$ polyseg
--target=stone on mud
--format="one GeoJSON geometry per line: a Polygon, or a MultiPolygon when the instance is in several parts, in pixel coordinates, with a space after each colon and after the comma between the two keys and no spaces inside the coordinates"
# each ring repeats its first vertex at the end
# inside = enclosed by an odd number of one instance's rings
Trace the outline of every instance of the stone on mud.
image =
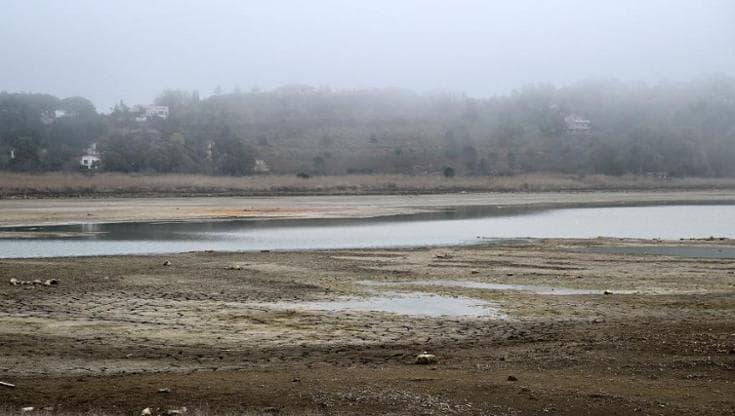
{"type": "Polygon", "coordinates": [[[437,363],[437,359],[435,355],[434,354],[430,354],[426,352],[421,353],[416,356],[415,364],[424,365],[435,364],[437,363]]]}

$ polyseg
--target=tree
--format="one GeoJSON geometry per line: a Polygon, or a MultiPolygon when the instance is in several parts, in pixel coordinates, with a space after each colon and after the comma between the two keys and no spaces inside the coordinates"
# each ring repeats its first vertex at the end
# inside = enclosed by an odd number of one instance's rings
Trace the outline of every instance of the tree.
{"type": "Polygon", "coordinates": [[[33,171],[41,169],[41,147],[38,142],[29,137],[18,137],[13,143],[13,148],[14,158],[10,161],[10,165],[14,170],[25,171],[33,171]]]}
{"type": "Polygon", "coordinates": [[[215,169],[218,173],[235,176],[247,175],[251,173],[255,160],[253,151],[245,141],[235,136],[228,132],[224,132],[221,137],[214,140],[213,158],[215,169]]]}

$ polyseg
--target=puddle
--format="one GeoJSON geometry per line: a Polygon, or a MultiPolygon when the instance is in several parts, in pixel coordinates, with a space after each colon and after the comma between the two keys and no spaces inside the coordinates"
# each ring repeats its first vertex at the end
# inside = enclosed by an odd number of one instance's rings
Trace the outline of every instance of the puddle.
{"type": "Polygon", "coordinates": [[[453,287],[479,289],[502,291],[521,291],[544,295],[574,295],[601,294],[600,290],[579,289],[534,285],[503,284],[468,281],[442,280],[413,280],[415,281],[395,282],[386,282],[364,281],[359,283],[371,286],[432,286],[453,287]]]}
{"type": "Polygon", "coordinates": [[[328,311],[383,312],[403,315],[431,317],[465,317],[503,319],[507,317],[495,305],[481,300],[464,297],[456,297],[437,295],[388,293],[384,295],[365,298],[315,302],[285,303],[277,304],[277,307],[300,310],[315,311],[328,311]]]}
{"type": "Polygon", "coordinates": [[[613,246],[591,247],[576,249],[574,251],[588,252],[602,254],[643,255],[652,255],[695,258],[730,259],[735,259],[735,246],[719,246],[714,245],[710,246],[613,246]]]}

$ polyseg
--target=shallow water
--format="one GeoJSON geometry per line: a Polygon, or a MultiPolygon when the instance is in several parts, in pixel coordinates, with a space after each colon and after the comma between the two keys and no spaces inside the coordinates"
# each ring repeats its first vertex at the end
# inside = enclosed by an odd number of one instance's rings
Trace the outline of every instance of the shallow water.
{"type": "Polygon", "coordinates": [[[544,295],[571,295],[594,294],[602,294],[601,290],[578,289],[570,288],[535,285],[505,284],[477,282],[471,281],[449,280],[414,280],[402,282],[386,282],[364,281],[360,283],[371,286],[435,286],[465,288],[479,289],[499,291],[518,291],[544,295]]]}
{"type": "Polygon", "coordinates": [[[607,254],[644,255],[654,255],[680,257],[723,259],[735,259],[735,246],[719,246],[715,245],[699,246],[647,246],[611,246],[589,247],[574,250],[588,252],[607,254]]]}
{"type": "Polygon", "coordinates": [[[42,227],[21,227],[3,229],[38,235],[39,238],[0,238],[0,258],[72,256],[123,254],[151,254],[209,250],[232,251],[332,249],[345,248],[403,247],[471,244],[495,239],[550,238],[592,238],[600,236],[634,238],[651,238],[672,239],[715,236],[735,237],[735,205],[696,205],[557,209],[543,210],[524,208],[474,207],[423,214],[386,218],[335,220],[254,220],[146,223],[91,224],[42,227]],[[50,233],[81,233],[79,238],[49,237],[50,233]]]}
{"type": "Polygon", "coordinates": [[[501,319],[506,317],[495,305],[474,298],[445,296],[439,295],[387,293],[366,298],[356,299],[344,299],[331,301],[313,302],[296,302],[271,304],[267,306],[292,310],[340,312],[338,311],[372,312],[381,312],[412,316],[439,317],[482,317],[496,319],[501,319]]]}

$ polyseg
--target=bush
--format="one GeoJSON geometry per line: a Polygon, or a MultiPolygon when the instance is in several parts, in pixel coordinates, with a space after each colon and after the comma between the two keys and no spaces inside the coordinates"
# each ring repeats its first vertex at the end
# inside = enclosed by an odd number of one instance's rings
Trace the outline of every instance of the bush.
{"type": "Polygon", "coordinates": [[[445,167],[443,170],[443,175],[447,178],[453,178],[455,175],[455,170],[451,167],[445,167]]]}

